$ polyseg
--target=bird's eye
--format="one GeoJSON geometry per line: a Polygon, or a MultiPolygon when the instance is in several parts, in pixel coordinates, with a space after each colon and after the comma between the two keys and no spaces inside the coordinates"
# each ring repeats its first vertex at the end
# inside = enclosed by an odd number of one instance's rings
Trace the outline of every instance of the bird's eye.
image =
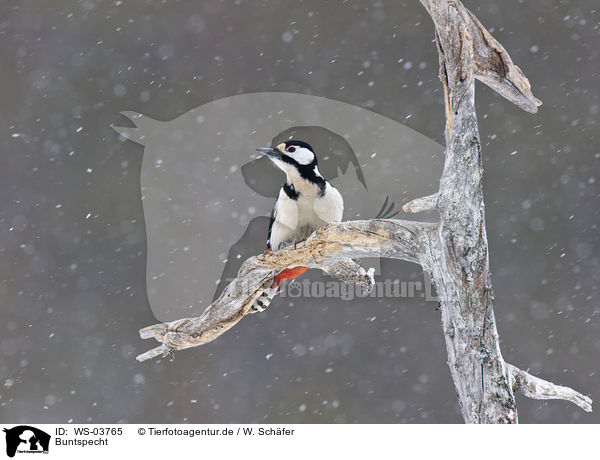
{"type": "Polygon", "coordinates": [[[289,153],[293,153],[296,149],[295,147],[291,146],[290,147],[289,146],[287,150],[289,153]]]}

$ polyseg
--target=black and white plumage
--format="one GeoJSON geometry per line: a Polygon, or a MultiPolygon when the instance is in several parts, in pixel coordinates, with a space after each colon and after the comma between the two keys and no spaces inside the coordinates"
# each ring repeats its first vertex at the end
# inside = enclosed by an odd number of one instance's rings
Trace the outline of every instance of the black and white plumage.
{"type": "MultiPolygon", "coordinates": [[[[279,193],[273,211],[273,215],[267,242],[268,249],[276,250],[286,244],[298,242],[305,239],[327,223],[341,221],[343,214],[343,199],[339,191],[325,180],[319,171],[317,156],[310,145],[303,141],[291,140],[280,144],[275,148],[261,148],[257,150],[265,155],[286,174],[286,181],[279,193]]],[[[283,271],[275,277],[274,285],[261,295],[253,307],[257,311],[263,311],[275,295],[279,286],[285,281],[299,275],[303,266],[283,271]]]]}

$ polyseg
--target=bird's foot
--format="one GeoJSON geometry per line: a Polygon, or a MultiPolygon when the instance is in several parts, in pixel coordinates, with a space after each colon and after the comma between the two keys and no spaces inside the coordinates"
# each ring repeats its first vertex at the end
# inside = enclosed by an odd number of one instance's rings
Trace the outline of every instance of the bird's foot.
{"type": "Polygon", "coordinates": [[[294,240],[290,241],[287,241],[281,242],[278,249],[282,249],[287,248],[291,246],[293,246],[294,249],[297,249],[297,244],[303,241],[301,240],[294,240]]]}

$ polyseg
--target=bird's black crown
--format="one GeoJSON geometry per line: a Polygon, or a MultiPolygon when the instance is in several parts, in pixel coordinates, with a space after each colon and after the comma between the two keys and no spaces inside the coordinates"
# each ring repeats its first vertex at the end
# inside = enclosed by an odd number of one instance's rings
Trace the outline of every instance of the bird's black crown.
{"type": "Polygon", "coordinates": [[[284,142],[286,149],[291,146],[299,147],[308,149],[309,150],[314,153],[314,150],[311,145],[303,141],[297,140],[291,140],[284,142]]]}

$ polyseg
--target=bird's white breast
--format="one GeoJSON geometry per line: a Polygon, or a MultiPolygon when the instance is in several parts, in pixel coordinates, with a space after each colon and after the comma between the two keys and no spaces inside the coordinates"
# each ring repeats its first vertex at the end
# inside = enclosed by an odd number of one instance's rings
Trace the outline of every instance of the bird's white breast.
{"type": "Polygon", "coordinates": [[[276,203],[274,216],[275,220],[271,232],[270,244],[273,249],[277,249],[282,242],[298,241],[306,238],[317,229],[330,222],[341,221],[343,214],[343,199],[339,191],[327,182],[323,194],[320,189],[312,184],[294,184],[299,195],[297,200],[291,199],[282,188],[276,203]]]}

